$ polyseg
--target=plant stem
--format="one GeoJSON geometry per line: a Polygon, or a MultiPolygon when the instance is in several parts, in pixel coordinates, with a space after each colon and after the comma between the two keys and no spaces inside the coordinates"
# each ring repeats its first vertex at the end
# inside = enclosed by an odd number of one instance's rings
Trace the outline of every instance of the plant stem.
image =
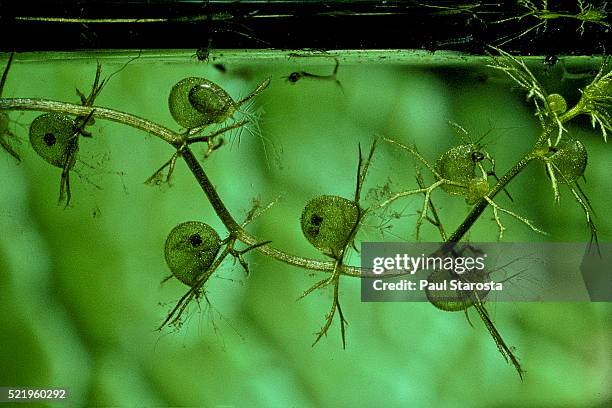
{"type": "Polygon", "coordinates": [[[183,142],[183,137],[167,128],[143,118],[130,114],[103,107],[91,107],[56,101],[42,99],[20,98],[0,98],[0,110],[42,111],[62,113],[78,116],[87,116],[94,110],[92,117],[108,120],[127,125],[144,131],[161,139],[174,146],[180,146],[183,142]]]}
{"type": "MultiPolygon", "coordinates": [[[[503,175],[489,193],[478,202],[476,204],[461,224],[446,241],[448,243],[454,243],[459,241],[467,232],[482,213],[488,204],[487,198],[491,199],[498,193],[533,160],[541,156],[541,150],[545,145],[554,127],[548,126],[537,140],[531,151],[521,158],[507,173],[503,175]]],[[[585,113],[584,108],[585,103],[582,98],[576,105],[559,117],[559,122],[562,124],[581,114],[585,113]]]]}
{"type": "MultiPolygon", "coordinates": [[[[235,235],[237,239],[247,245],[255,245],[263,241],[251,235],[247,232],[236,222],[219,196],[215,188],[191,150],[185,145],[186,141],[184,136],[156,123],[134,115],[103,107],[87,107],[79,105],[44,99],[18,98],[0,98],[0,110],[40,111],[61,113],[79,116],[86,116],[90,114],[95,118],[109,120],[142,130],[165,141],[177,149],[181,149],[182,156],[212,205],[214,210],[228,230],[235,235]]],[[[329,273],[334,273],[335,262],[330,261],[322,261],[293,255],[267,245],[255,248],[261,253],[277,260],[297,267],[329,273]]],[[[361,275],[360,268],[354,266],[342,265],[341,274],[356,277],[361,275]]]]}
{"type": "MultiPolygon", "coordinates": [[[[461,224],[451,235],[446,242],[449,243],[454,243],[459,241],[467,232],[480,216],[488,204],[487,198],[483,197],[476,204],[461,224]]],[[[503,190],[506,185],[516,176],[533,160],[538,156],[532,151],[526,155],[513,166],[508,172],[504,174],[486,196],[486,197],[490,199],[494,198],[496,194],[503,190]]]]}
{"type": "MultiPolygon", "coordinates": [[[[249,246],[258,244],[261,241],[247,232],[236,222],[219,196],[216,190],[207,176],[204,170],[189,148],[182,149],[182,156],[204,192],[216,213],[224,224],[240,241],[249,246]]],[[[327,272],[332,273],[334,270],[335,262],[310,259],[289,254],[274,248],[269,245],[265,245],[255,248],[260,252],[277,260],[291,265],[307,269],[327,272]]],[[[346,275],[353,276],[360,276],[360,269],[356,267],[343,265],[341,272],[346,275]]]]}
{"type": "MultiPolygon", "coordinates": [[[[235,235],[237,239],[247,245],[255,245],[262,242],[244,230],[235,220],[219,196],[215,188],[191,150],[185,145],[186,141],[184,136],[158,124],[137,116],[108,108],[98,107],[87,107],[79,105],[43,99],[19,98],[0,98],[0,110],[24,110],[56,112],[80,116],[91,115],[96,118],[104,119],[127,125],[144,131],[165,141],[181,151],[181,155],[206,195],[216,213],[228,230],[235,235]]],[[[335,262],[317,260],[293,255],[267,245],[255,248],[261,253],[282,262],[305,269],[333,273],[335,262]]],[[[490,200],[502,190],[514,177],[520,173],[527,164],[538,157],[536,151],[550,132],[545,130],[531,151],[515,164],[507,173],[503,175],[487,195],[490,200]]],[[[459,242],[487,207],[488,201],[483,197],[472,209],[468,215],[445,242],[449,243],[459,242]]],[[[582,113],[582,107],[579,103],[559,118],[563,123],[582,113]]],[[[356,277],[361,276],[360,268],[352,266],[342,265],[340,274],[356,277]]]]}

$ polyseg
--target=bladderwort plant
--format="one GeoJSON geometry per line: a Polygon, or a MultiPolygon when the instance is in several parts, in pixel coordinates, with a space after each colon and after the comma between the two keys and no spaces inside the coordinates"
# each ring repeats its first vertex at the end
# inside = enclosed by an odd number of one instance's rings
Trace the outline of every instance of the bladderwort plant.
{"type": "Polygon", "coordinates": [[[607,3],[602,6],[598,7],[580,0],[577,1],[578,11],[574,13],[567,11],[553,11],[549,9],[548,0],[541,0],[541,6],[538,6],[536,1],[526,0],[519,0],[518,4],[526,10],[522,15],[503,19],[493,22],[497,24],[512,21],[520,21],[526,19],[534,19],[538,21],[516,35],[509,35],[497,41],[496,45],[500,47],[524,36],[535,30],[536,31],[540,29],[546,30],[549,21],[559,19],[579,21],[577,30],[580,35],[584,34],[586,25],[589,24],[599,26],[607,30],[612,26],[606,21],[608,13],[605,8],[607,3]]]}
{"type": "MultiPolygon", "coordinates": [[[[13,142],[17,139],[10,129],[10,122],[8,113],[4,111],[0,111],[0,146],[16,160],[21,163],[21,158],[12,145],[13,142]]],[[[9,70],[13,61],[14,53],[10,53],[6,66],[0,79],[0,96],[1,98],[7,78],[9,70]]]]}
{"type": "MultiPolygon", "coordinates": [[[[346,263],[347,254],[354,249],[356,238],[367,217],[387,210],[392,202],[423,196],[423,205],[415,225],[418,233],[426,221],[438,229],[445,244],[439,250],[457,257],[455,247],[490,206],[502,239],[504,228],[501,214],[517,219],[535,232],[543,232],[530,220],[496,203],[495,197],[531,163],[542,165],[548,175],[554,202],[558,202],[565,185],[582,210],[595,241],[596,231],[591,203],[579,184],[587,163],[587,152],[580,140],[570,137],[566,124],[579,115],[588,115],[605,140],[612,129],[612,74],[605,63],[591,83],[581,90],[581,99],[570,108],[561,95],[548,93],[523,61],[495,48],[489,67],[504,73],[526,93],[527,100],[531,101],[542,129],[531,148],[504,174],[497,176],[494,159],[479,140],[475,141],[458,125],[454,126],[464,135],[461,142],[440,155],[432,165],[413,145],[401,143],[390,137],[376,138],[366,155],[359,149],[355,192],[350,198],[328,195],[324,192],[306,203],[299,221],[305,237],[326,259],[313,259],[285,252],[273,246],[271,241],[254,236],[248,230],[249,223],[264,213],[273,203],[266,206],[255,204],[242,223],[238,222],[217,191],[201,163],[223,145],[221,139],[227,132],[247,126],[252,118],[240,119],[235,116],[241,106],[265,90],[271,80],[265,79],[247,96],[236,101],[220,86],[204,78],[191,77],[180,80],[169,92],[168,108],[181,130],[172,130],[153,121],[107,107],[95,106],[95,99],[108,79],[102,81],[99,66],[89,96],[79,92],[80,104],[45,99],[23,98],[0,98],[0,113],[8,119],[9,111],[37,111],[45,113],[33,120],[30,129],[30,144],[42,159],[61,169],[60,183],[69,202],[69,174],[78,151],[80,139],[91,135],[85,128],[95,126],[96,120],[108,120],[141,130],[168,143],[174,151],[171,157],[149,180],[168,181],[179,159],[185,163],[226,229],[227,234],[220,234],[202,220],[186,220],[172,229],[166,239],[164,254],[171,275],[164,280],[175,278],[189,287],[158,328],[180,327],[184,311],[193,302],[206,297],[206,282],[230,256],[248,273],[249,268],[244,256],[250,250],[284,263],[328,275],[303,292],[301,299],[318,290],[333,289],[332,303],[313,345],[326,335],[338,314],[342,343],[346,347],[346,319],[340,303],[339,288],[342,277],[372,277],[367,271],[346,263]],[[378,146],[384,142],[403,150],[429,172],[433,180],[429,186],[419,170],[416,177],[418,188],[393,193],[366,208],[361,198],[367,173],[378,146]],[[451,234],[447,234],[432,199],[432,192],[438,188],[451,195],[461,197],[470,208],[469,213],[451,234]],[[198,159],[192,148],[203,143],[208,149],[203,158],[198,159]],[[220,125],[220,129],[207,131],[210,124],[220,125]]],[[[463,311],[468,317],[468,310],[475,309],[504,358],[513,365],[522,379],[523,370],[512,348],[507,345],[490,317],[486,307],[486,293],[451,293],[451,299],[440,300],[430,296],[430,302],[441,311],[463,311]]],[[[7,126],[3,121],[0,136],[3,149],[19,161],[18,150],[11,145],[7,126]]],[[[11,53],[2,76],[1,89],[5,83],[12,61],[11,53]]],[[[484,277],[467,274],[465,280],[476,282],[484,277]]],[[[432,274],[429,279],[434,282],[445,277],[432,274]]]]}

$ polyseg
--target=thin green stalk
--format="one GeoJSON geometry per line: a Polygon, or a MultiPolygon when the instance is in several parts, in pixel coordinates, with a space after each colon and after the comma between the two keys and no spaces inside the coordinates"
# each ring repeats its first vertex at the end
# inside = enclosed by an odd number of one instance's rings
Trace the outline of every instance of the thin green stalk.
{"type": "Polygon", "coordinates": [[[0,110],[41,111],[63,113],[78,116],[87,116],[93,112],[92,117],[108,120],[130,126],[144,131],[165,141],[174,146],[180,146],[183,142],[183,137],[167,128],[143,118],[130,114],[108,108],[98,107],[91,107],[56,101],[43,99],[21,98],[0,98],[0,110]]]}
{"type": "MultiPolygon", "coordinates": [[[[484,211],[488,205],[488,200],[484,197],[478,201],[464,220],[451,235],[446,242],[451,243],[459,242],[484,211]]],[[[494,198],[499,192],[503,190],[508,183],[515,177],[533,160],[538,156],[532,151],[516,163],[508,172],[504,174],[486,196],[490,199],[494,198]]]]}
{"type": "MultiPolygon", "coordinates": [[[[189,148],[182,149],[182,156],[185,161],[206,195],[216,213],[227,228],[242,242],[247,245],[255,245],[261,241],[244,230],[235,220],[231,215],[221,199],[201,165],[189,148]]],[[[285,263],[307,269],[321,271],[330,273],[334,272],[335,262],[329,261],[323,261],[295,256],[279,250],[269,245],[265,245],[257,248],[256,249],[263,254],[285,263]]],[[[343,265],[341,272],[345,275],[360,277],[360,269],[356,267],[343,265]]]]}
{"type": "MultiPolygon", "coordinates": [[[[216,213],[229,231],[235,235],[237,239],[247,245],[254,245],[263,242],[244,230],[235,220],[217,193],[215,188],[202,167],[189,148],[185,146],[186,140],[184,136],[156,123],[134,115],[112,109],[100,107],[90,107],[50,100],[25,98],[0,98],[0,110],[42,111],[63,113],[78,116],[86,116],[90,114],[95,118],[109,120],[142,130],[169,143],[177,149],[181,149],[181,154],[191,171],[211,203],[216,213]]],[[[261,253],[279,261],[302,268],[329,273],[333,273],[335,264],[330,261],[324,261],[302,257],[284,252],[269,245],[255,248],[261,253]]],[[[361,272],[359,267],[343,265],[341,269],[341,273],[348,276],[359,277],[361,272]]]]}

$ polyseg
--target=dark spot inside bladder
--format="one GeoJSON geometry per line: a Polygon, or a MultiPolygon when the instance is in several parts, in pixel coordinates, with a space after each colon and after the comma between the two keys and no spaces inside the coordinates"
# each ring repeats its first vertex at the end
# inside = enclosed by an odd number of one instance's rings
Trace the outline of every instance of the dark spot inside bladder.
{"type": "Polygon", "coordinates": [[[203,243],[202,238],[198,233],[191,235],[189,239],[190,242],[193,247],[198,247],[203,243]]]}
{"type": "Polygon", "coordinates": [[[51,147],[55,145],[57,140],[56,139],[55,135],[52,133],[46,133],[43,138],[43,140],[48,147],[51,147]]]}
{"type": "Polygon", "coordinates": [[[476,163],[481,161],[484,160],[484,154],[480,152],[476,151],[477,152],[472,152],[472,153],[471,157],[473,162],[476,163]]]}
{"type": "Polygon", "coordinates": [[[320,228],[323,221],[322,217],[316,214],[313,214],[310,219],[310,227],[307,229],[310,231],[308,231],[311,236],[318,236],[320,232],[320,228]]]}

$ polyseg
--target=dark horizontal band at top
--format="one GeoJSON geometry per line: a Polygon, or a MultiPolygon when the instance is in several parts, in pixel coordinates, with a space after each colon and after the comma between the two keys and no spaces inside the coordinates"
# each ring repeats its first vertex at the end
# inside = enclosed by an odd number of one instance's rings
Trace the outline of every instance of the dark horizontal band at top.
{"type": "MultiPolygon", "coordinates": [[[[191,1],[95,1],[67,2],[51,1],[42,4],[23,2],[0,2],[0,49],[4,51],[95,49],[150,49],[189,48],[205,50],[209,48],[335,49],[398,49],[453,50],[476,54],[485,54],[488,45],[502,46],[510,52],[526,55],[578,54],[583,55],[604,53],[611,36],[606,17],[598,22],[586,22],[570,17],[557,17],[544,21],[516,2],[468,4],[456,1],[360,1],[354,2],[288,1],[273,2],[249,1],[236,2],[218,1],[195,2],[191,1]]],[[[562,10],[566,15],[577,14],[579,9],[562,10]]],[[[598,8],[605,13],[604,3],[598,8]]]]}

